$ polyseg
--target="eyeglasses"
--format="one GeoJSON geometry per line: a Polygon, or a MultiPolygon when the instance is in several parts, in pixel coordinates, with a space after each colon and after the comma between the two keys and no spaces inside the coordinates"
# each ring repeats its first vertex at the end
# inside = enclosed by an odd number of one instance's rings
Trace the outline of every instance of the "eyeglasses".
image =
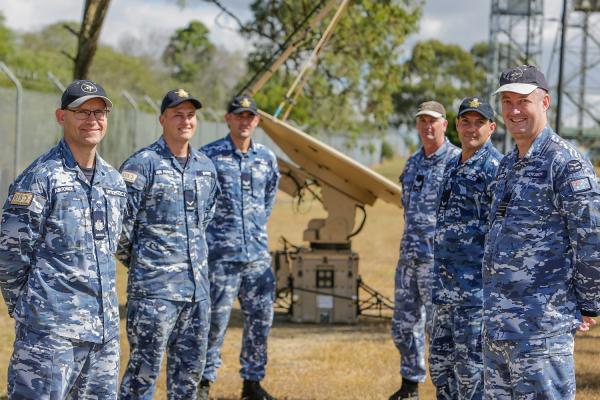
{"type": "Polygon", "coordinates": [[[71,109],[67,108],[66,110],[70,111],[74,113],[75,119],[80,120],[86,120],[93,114],[96,120],[105,120],[107,115],[111,111],[108,109],[91,110],[77,109],[71,109]]]}

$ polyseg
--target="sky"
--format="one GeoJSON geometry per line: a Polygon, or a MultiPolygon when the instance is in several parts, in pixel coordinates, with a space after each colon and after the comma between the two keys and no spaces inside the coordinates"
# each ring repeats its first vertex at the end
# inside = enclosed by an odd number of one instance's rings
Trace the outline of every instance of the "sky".
{"type": "MultiPolygon", "coordinates": [[[[178,7],[176,0],[112,0],[109,9],[101,35],[101,42],[117,47],[121,41],[133,38],[141,39],[150,36],[158,40],[166,40],[178,28],[185,27],[190,20],[195,19],[201,20],[211,31],[211,41],[230,50],[246,51],[247,46],[235,30],[236,24],[232,19],[222,14],[218,8],[201,0],[188,0],[185,8],[178,7]]],[[[491,0],[427,0],[419,32],[408,40],[407,47],[422,39],[435,38],[448,43],[455,43],[469,49],[473,43],[488,40],[490,6],[491,0]]],[[[24,31],[38,30],[44,26],[57,21],[69,20],[80,21],[82,13],[83,0],[0,0],[0,9],[6,18],[7,25],[13,29],[24,31]]],[[[249,8],[250,0],[222,0],[223,4],[243,20],[252,16],[249,8]]],[[[545,17],[559,18],[561,10],[562,0],[545,0],[545,17]]],[[[546,24],[545,35],[551,44],[556,30],[550,24],[546,24]]]]}

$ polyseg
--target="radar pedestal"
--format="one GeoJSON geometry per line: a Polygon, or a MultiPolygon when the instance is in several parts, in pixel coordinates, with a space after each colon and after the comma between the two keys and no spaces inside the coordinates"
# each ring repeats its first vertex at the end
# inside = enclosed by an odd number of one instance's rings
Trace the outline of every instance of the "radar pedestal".
{"type": "Polygon", "coordinates": [[[327,217],[310,220],[303,233],[303,238],[310,246],[286,248],[273,252],[273,267],[276,275],[278,304],[288,311],[292,321],[319,323],[356,323],[359,315],[368,310],[378,312],[380,317],[383,309],[392,307],[392,302],[361,282],[358,270],[360,256],[351,249],[351,238],[360,232],[366,220],[365,205],[372,205],[379,198],[399,206],[401,193],[399,187],[373,171],[359,164],[343,154],[268,114],[261,112],[261,127],[291,160],[278,159],[281,178],[279,189],[296,198],[302,196],[308,187],[319,187],[313,193],[327,212],[327,217]],[[355,227],[357,209],[362,210],[363,220],[355,227]],[[365,290],[367,298],[362,300],[359,296],[359,289],[365,290]]]}

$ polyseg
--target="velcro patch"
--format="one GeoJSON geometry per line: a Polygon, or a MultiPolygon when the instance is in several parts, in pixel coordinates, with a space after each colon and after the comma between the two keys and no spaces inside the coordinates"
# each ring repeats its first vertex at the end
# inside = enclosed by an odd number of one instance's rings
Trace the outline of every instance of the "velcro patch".
{"type": "Polygon", "coordinates": [[[124,181],[125,181],[132,184],[135,182],[138,176],[137,174],[129,171],[122,171],[121,175],[124,181]]]}
{"type": "Polygon", "coordinates": [[[27,206],[31,205],[34,196],[33,193],[23,192],[15,192],[10,202],[11,205],[27,206]]]}
{"type": "Polygon", "coordinates": [[[123,198],[127,197],[127,193],[119,190],[109,189],[105,188],[104,190],[106,194],[114,196],[123,197],[123,198]]]}
{"type": "Polygon", "coordinates": [[[531,178],[542,179],[546,178],[547,174],[547,171],[542,171],[530,170],[524,172],[524,177],[531,178]]]}
{"type": "Polygon", "coordinates": [[[569,183],[573,192],[575,193],[579,193],[584,192],[591,190],[591,184],[588,177],[584,177],[584,178],[575,179],[570,181],[569,183]]]}
{"type": "Polygon", "coordinates": [[[577,160],[572,160],[568,162],[566,167],[568,172],[571,173],[577,172],[581,170],[583,168],[581,162],[580,162],[577,160]]]}
{"type": "Polygon", "coordinates": [[[174,175],[174,171],[173,170],[161,169],[155,171],[155,175],[174,175]]]}
{"type": "Polygon", "coordinates": [[[56,187],[54,190],[55,193],[61,193],[72,192],[76,189],[72,186],[63,186],[59,187],[56,187]]]}

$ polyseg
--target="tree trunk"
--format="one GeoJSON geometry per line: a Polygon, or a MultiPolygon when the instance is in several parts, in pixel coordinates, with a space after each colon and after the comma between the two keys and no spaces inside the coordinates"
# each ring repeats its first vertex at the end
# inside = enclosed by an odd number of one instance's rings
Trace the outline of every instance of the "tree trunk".
{"type": "Polygon", "coordinates": [[[100,33],[103,22],[108,10],[110,0],[86,0],[84,10],[78,41],[78,50],[74,62],[74,71],[73,75],[74,79],[88,79],[89,70],[94,56],[96,52],[100,33]]]}

